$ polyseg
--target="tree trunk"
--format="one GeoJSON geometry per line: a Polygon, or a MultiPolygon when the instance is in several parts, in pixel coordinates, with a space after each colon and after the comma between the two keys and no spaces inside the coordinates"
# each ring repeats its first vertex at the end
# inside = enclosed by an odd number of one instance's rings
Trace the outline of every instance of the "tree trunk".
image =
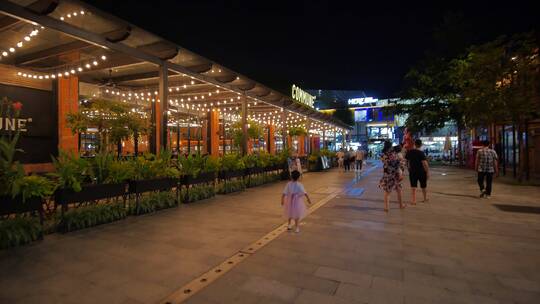
{"type": "Polygon", "coordinates": [[[522,137],[523,129],[523,125],[521,121],[518,124],[518,148],[519,158],[518,177],[518,181],[521,183],[523,180],[524,167],[523,162],[523,135],[522,137]]]}
{"type": "Polygon", "coordinates": [[[516,156],[516,129],[515,122],[512,126],[512,161],[513,173],[513,177],[515,178],[517,177],[517,173],[516,162],[517,161],[516,156]]]}
{"type": "Polygon", "coordinates": [[[120,138],[117,142],[117,155],[118,159],[120,159],[122,154],[122,141],[120,138]]]}
{"type": "Polygon", "coordinates": [[[139,140],[139,135],[137,131],[134,131],[134,135],[133,133],[134,139],[134,152],[135,156],[138,156],[138,151],[139,153],[138,146],[139,141],[138,138],[139,140]]]}
{"type": "Polygon", "coordinates": [[[462,143],[462,129],[459,125],[458,127],[457,134],[457,157],[459,162],[458,163],[459,166],[463,166],[464,162],[463,162],[462,143]]]}

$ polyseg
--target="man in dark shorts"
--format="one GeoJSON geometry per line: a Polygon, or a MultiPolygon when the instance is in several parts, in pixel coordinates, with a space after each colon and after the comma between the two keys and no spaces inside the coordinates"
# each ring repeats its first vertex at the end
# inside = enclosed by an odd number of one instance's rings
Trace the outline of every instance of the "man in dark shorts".
{"type": "Polygon", "coordinates": [[[420,186],[422,190],[423,196],[423,202],[427,202],[427,181],[430,175],[428,164],[425,153],[419,149],[422,147],[422,141],[419,139],[415,139],[415,147],[407,152],[405,157],[408,163],[409,176],[412,193],[412,197],[411,204],[414,205],[416,204],[416,189],[418,186],[418,182],[420,182],[420,186]]]}

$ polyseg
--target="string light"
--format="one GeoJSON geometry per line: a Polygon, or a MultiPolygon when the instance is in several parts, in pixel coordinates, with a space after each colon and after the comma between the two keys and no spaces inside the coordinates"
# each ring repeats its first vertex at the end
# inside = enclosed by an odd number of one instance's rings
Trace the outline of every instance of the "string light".
{"type": "MultiPolygon", "coordinates": [[[[91,68],[99,65],[98,60],[94,59],[85,64],[81,64],[80,66],[76,67],[69,68],[63,71],[59,71],[55,73],[49,74],[37,74],[18,72],[17,75],[27,78],[40,79],[53,79],[64,76],[67,77],[84,71],[83,66],[87,69],[91,69],[91,68]]],[[[101,61],[104,61],[108,58],[104,55],[100,56],[101,61]]]]}
{"type": "Polygon", "coordinates": [[[75,11],[67,14],[60,17],[60,20],[64,21],[73,17],[83,16],[89,13],[81,9],[81,11],[75,11]]]}
{"type": "MultiPolygon", "coordinates": [[[[36,28],[34,28],[34,29],[22,38],[21,41],[17,42],[14,46],[7,48],[7,49],[0,52],[0,60],[5,57],[8,57],[11,53],[15,53],[16,52],[16,48],[22,48],[26,42],[32,41],[31,40],[31,39],[37,36],[40,32],[40,30],[36,28]]],[[[39,28],[44,29],[44,26],[39,28]]]]}

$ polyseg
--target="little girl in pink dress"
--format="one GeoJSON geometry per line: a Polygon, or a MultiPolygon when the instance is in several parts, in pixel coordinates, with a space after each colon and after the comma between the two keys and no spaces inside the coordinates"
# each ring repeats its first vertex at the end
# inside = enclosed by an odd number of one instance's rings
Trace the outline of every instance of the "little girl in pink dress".
{"type": "Polygon", "coordinates": [[[283,191],[281,200],[281,204],[284,208],[284,212],[285,216],[288,220],[288,230],[292,230],[291,221],[294,220],[295,224],[295,232],[298,233],[299,231],[299,221],[306,216],[306,207],[304,201],[304,195],[307,199],[309,204],[311,204],[311,201],[304,188],[304,187],[298,180],[301,174],[296,170],[291,172],[291,176],[292,180],[288,182],[283,191]]]}

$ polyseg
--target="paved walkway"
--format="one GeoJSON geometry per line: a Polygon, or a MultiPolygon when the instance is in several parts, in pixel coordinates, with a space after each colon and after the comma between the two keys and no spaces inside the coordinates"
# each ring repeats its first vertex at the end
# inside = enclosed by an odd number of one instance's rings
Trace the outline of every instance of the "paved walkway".
{"type": "MultiPolygon", "coordinates": [[[[504,212],[493,204],[507,204],[540,207],[540,188],[496,184],[492,200],[478,200],[472,172],[454,169],[436,169],[430,187],[434,193],[429,203],[399,211],[395,203],[387,216],[382,210],[382,196],[376,185],[379,175],[379,169],[351,184],[355,174],[334,172],[310,173],[303,182],[315,203],[347,185],[348,189],[306,218],[300,234],[285,233],[249,257],[222,277],[189,299],[187,303],[538,303],[540,296],[540,214],[504,212]]],[[[277,183],[181,207],[77,232],[47,236],[45,241],[21,248],[0,252],[0,303],[156,303],[195,278],[278,226],[283,222],[278,201],[283,183],[277,183]]]]}
{"type": "MultiPolygon", "coordinates": [[[[279,201],[284,182],[255,187],[239,193],[225,195],[159,212],[66,234],[55,234],[46,236],[45,240],[28,246],[0,252],[0,303],[156,303],[177,289],[283,223],[282,213],[279,201]]],[[[333,172],[307,174],[304,181],[308,191],[313,192],[314,202],[328,195],[323,192],[317,194],[317,190],[340,187],[350,181],[350,177],[333,172]]]]}
{"type": "Polygon", "coordinates": [[[394,203],[389,215],[383,213],[381,194],[376,186],[379,176],[378,172],[362,180],[347,192],[334,199],[306,219],[301,234],[288,233],[282,236],[257,252],[210,286],[187,301],[191,304],[204,303],[408,303],[540,303],[540,214],[513,213],[500,211],[493,204],[508,204],[540,207],[540,188],[496,185],[492,200],[478,199],[472,171],[440,168],[433,171],[431,202],[402,210],[394,203]]]}

